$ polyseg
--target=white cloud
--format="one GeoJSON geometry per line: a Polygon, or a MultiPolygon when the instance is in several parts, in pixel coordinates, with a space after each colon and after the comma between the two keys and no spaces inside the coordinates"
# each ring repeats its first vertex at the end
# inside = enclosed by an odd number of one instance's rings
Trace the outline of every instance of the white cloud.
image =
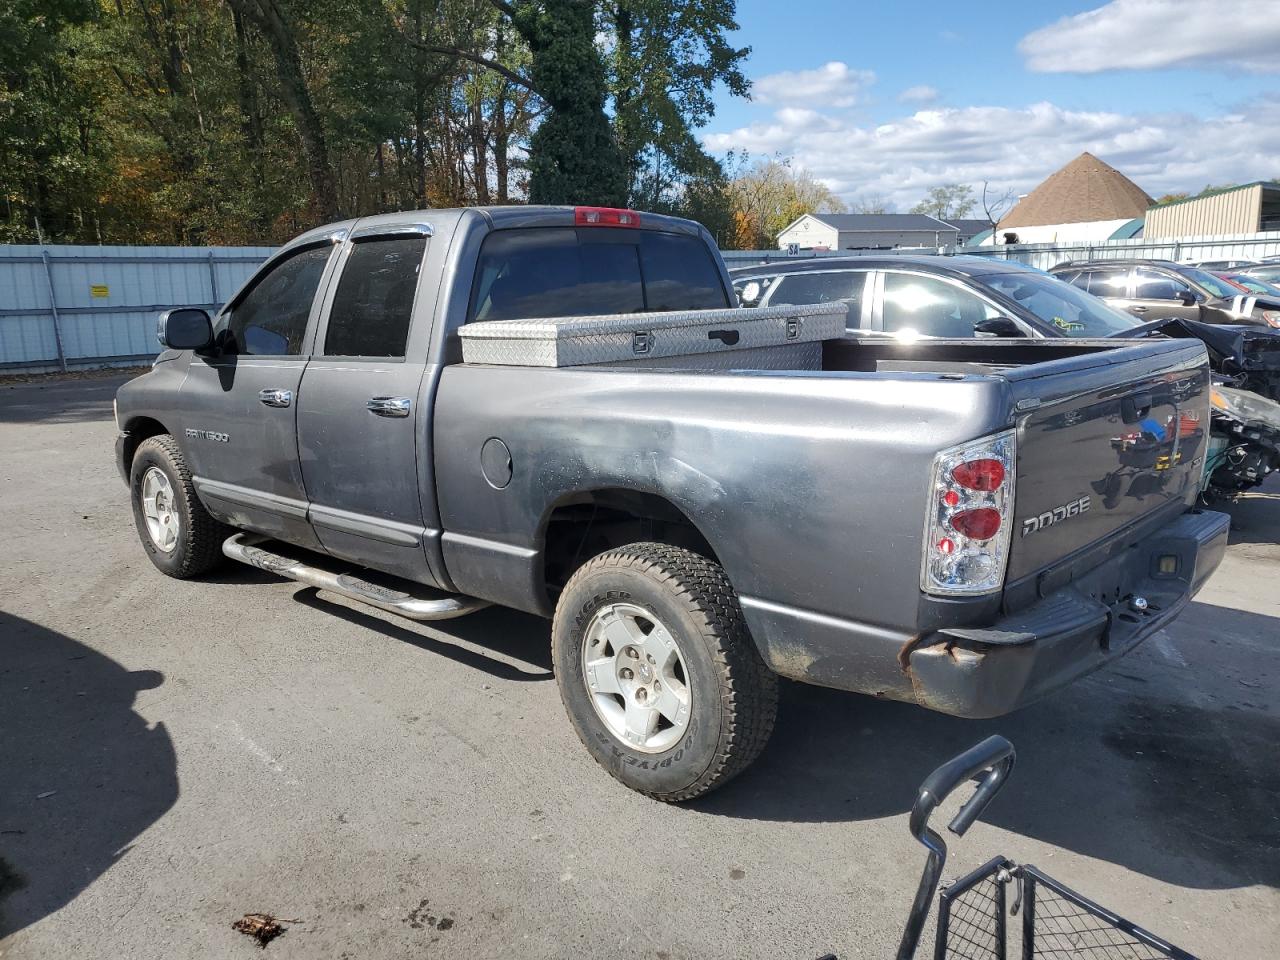
{"type": "Polygon", "coordinates": [[[1275,0],[1115,0],[1101,7],[1061,19],[1022,38],[1018,47],[1029,69],[1040,72],[1095,73],[1109,70],[1196,67],[1264,73],[1280,73],[1280,21],[1275,0]]]}
{"type": "Polygon", "coordinates": [[[905,103],[927,103],[937,100],[940,92],[934,87],[929,85],[916,85],[903,90],[898,96],[898,101],[905,103]]]}
{"type": "Polygon", "coordinates": [[[761,155],[783,154],[824,182],[846,201],[882,196],[903,211],[920,199],[930,187],[947,182],[969,183],[979,191],[985,179],[998,189],[1025,193],[1085,149],[1116,167],[1154,197],[1175,190],[1197,189],[1209,183],[1239,182],[1276,176],[1280,145],[1280,95],[1262,98],[1217,118],[1202,119],[1183,114],[1144,114],[1070,110],[1045,102],[1020,108],[982,107],[924,109],[881,125],[859,125],[845,115],[834,116],[810,109],[782,109],[767,119],[740,128],[707,134],[703,139],[714,154],[737,148],[761,155]]]}
{"type": "Polygon", "coordinates": [[[858,102],[866,88],[875,82],[875,73],[867,70],[853,70],[845,62],[833,61],[815,69],[795,71],[785,71],[765,76],[753,82],[753,100],[769,104],[817,104],[833,108],[847,108],[858,102]]]}

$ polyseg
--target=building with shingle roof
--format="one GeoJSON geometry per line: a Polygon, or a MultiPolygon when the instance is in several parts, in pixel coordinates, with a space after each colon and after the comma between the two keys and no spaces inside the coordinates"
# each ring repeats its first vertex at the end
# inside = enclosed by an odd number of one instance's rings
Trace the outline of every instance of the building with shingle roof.
{"type": "MultiPolygon", "coordinates": [[[[1140,187],[1115,168],[1086,151],[1054,173],[1021,199],[1000,221],[995,230],[995,243],[1035,243],[1097,241],[1109,239],[1116,235],[1133,236],[1133,221],[1143,218],[1153,201],[1140,187]]],[[[990,244],[992,240],[988,237],[979,242],[990,244]]]]}

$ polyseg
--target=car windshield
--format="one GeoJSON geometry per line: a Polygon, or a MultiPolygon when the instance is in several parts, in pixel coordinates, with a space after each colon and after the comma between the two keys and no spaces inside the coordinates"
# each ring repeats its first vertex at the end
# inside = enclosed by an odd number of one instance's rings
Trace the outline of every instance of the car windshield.
{"type": "Polygon", "coordinates": [[[1225,280],[1221,279],[1206,271],[1194,268],[1189,268],[1179,272],[1185,277],[1203,288],[1215,297],[1224,298],[1232,298],[1241,292],[1225,280]]]}
{"type": "Polygon", "coordinates": [[[1280,293],[1276,288],[1260,279],[1240,274],[1242,275],[1233,275],[1225,279],[1244,287],[1251,292],[1266,294],[1274,296],[1280,293]]]}
{"type": "Polygon", "coordinates": [[[978,278],[981,283],[993,291],[1013,300],[1047,324],[1071,337],[1108,337],[1140,325],[1140,321],[1126,313],[1113,309],[1097,298],[1056,278],[1029,272],[1020,272],[1016,274],[995,274],[978,278]]]}

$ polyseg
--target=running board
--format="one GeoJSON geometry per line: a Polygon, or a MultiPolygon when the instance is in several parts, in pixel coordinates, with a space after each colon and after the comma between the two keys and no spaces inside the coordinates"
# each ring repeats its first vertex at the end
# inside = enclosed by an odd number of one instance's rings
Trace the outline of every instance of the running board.
{"type": "Polygon", "coordinates": [[[257,545],[265,539],[252,534],[236,533],[223,542],[222,551],[227,557],[274,574],[418,621],[450,619],[466,615],[491,605],[486,601],[457,594],[443,594],[432,600],[372,583],[349,573],[338,574],[271,551],[257,545]]]}

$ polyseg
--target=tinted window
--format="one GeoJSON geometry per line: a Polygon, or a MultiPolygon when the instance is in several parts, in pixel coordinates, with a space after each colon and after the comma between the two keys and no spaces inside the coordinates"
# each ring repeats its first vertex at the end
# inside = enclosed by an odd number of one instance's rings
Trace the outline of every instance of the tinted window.
{"type": "Polygon", "coordinates": [[[729,305],[717,265],[700,239],[637,230],[540,228],[536,229],[496,231],[484,239],[470,313],[473,320],[498,320],[725,307],[729,305]]]}
{"type": "Polygon", "coordinates": [[[978,296],[951,283],[932,277],[893,272],[886,272],[882,309],[882,325],[885,332],[912,333],[922,336],[954,338],[970,338],[975,336],[975,325],[982,320],[1001,315],[978,296]]]}
{"type": "Polygon", "coordinates": [[[1106,268],[1102,269],[1083,270],[1070,281],[1071,284],[1096,296],[1117,298],[1127,296],[1128,268],[1106,268]]]}
{"type": "Polygon", "coordinates": [[[843,301],[848,305],[846,328],[856,328],[860,326],[861,306],[867,273],[862,270],[825,273],[800,273],[782,277],[769,300],[769,305],[799,305],[843,301]]]}
{"type": "Polygon", "coordinates": [[[1191,292],[1188,285],[1169,276],[1152,270],[1140,269],[1135,272],[1134,298],[1139,299],[1172,300],[1176,299],[1179,292],[1191,292]]]}
{"type": "Polygon", "coordinates": [[[277,263],[261,276],[235,306],[219,320],[215,341],[221,353],[245,355],[296,355],[300,353],[310,311],[325,265],[332,250],[330,244],[301,251],[277,263]]]}
{"type": "Polygon", "coordinates": [[[642,232],[640,250],[647,310],[652,311],[721,308],[729,306],[717,265],[705,243],[696,238],[655,232],[642,232]]]}
{"type": "Polygon", "coordinates": [[[425,236],[407,236],[363,240],[355,244],[344,266],[331,309],[323,353],[333,356],[404,357],[418,275],[426,245],[425,236]]]}

